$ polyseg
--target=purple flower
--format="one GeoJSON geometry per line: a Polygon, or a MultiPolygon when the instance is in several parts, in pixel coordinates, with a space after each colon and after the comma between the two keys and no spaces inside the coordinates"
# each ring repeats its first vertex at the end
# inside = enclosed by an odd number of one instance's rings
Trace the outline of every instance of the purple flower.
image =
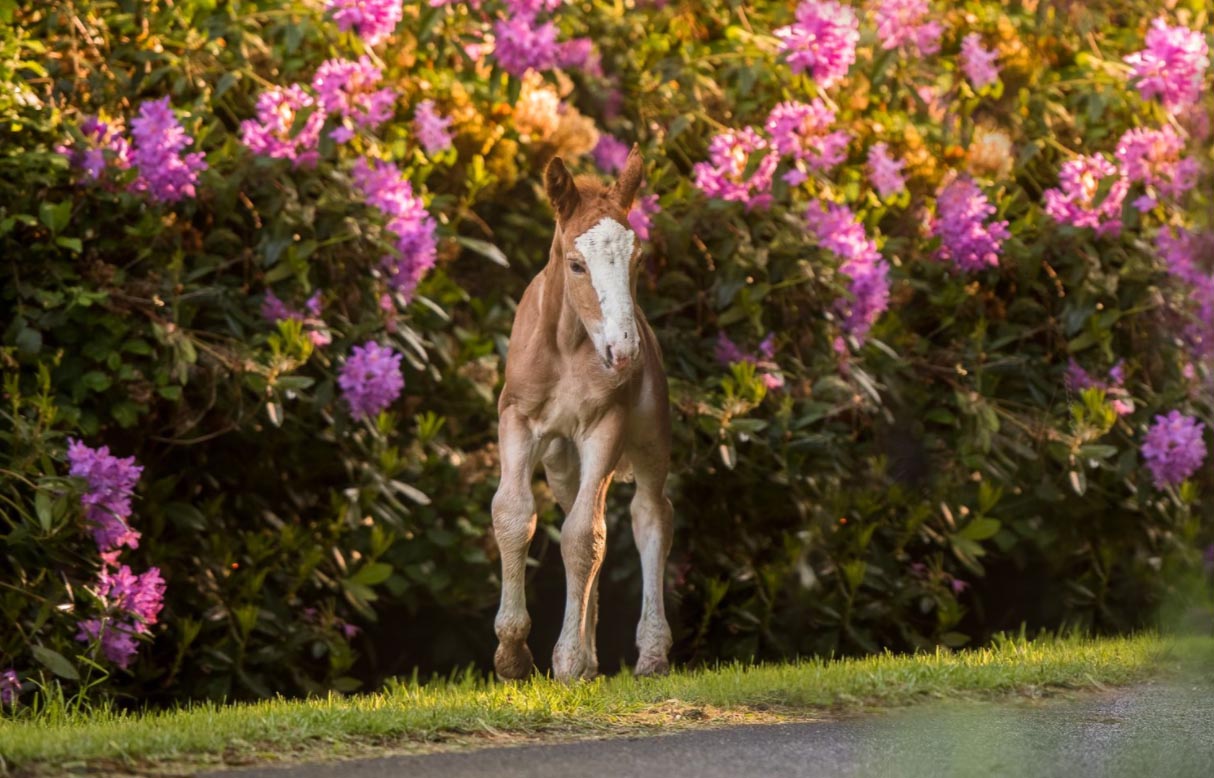
{"type": "Polygon", "coordinates": [[[564,68],[573,68],[580,69],[593,76],[599,77],[603,75],[600,57],[593,47],[593,42],[588,38],[575,38],[562,42],[558,47],[555,65],[564,68]]]}
{"type": "Polygon", "coordinates": [[[341,144],[352,137],[356,128],[373,130],[393,116],[397,93],[389,87],[377,88],[382,78],[382,71],[373,64],[369,57],[365,55],[356,60],[330,59],[321,64],[314,76],[312,84],[317,96],[316,101],[323,113],[341,115],[342,123],[330,133],[330,137],[341,144]]]}
{"type": "Polygon", "coordinates": [[[107,566],[101,570],[96,594],[106,603],[109,612],[117,616],[128,617],[133,631],[140,634],[148,633],[150,626],[156,623],[163,604],[165,584],[158,567],[152,567],[140,575],[135,575],[128,566],[124,565],[112,570],[107,566]]]}
{"type": "Polygon", "coordinates": [[[1159,231],[1156,237],[1156,247],[1168,273],[1177,281],[1192,312],[1194,320],[1184,334],[1190,348],[1199,355],[1207,355],[1214,351],[1214,338],[1210,337],[1214,329],[1214,275],[1202,268],[1198,260],[1199,255],[1214,255],[1214,242],[1181,228],[1175,235],[1169,227],[1159,231]]]}
{"type": "Polygon", "coordinates": [[[362,346],[355,346],[340,372],[338,383],[355,419],[371,418],[386,408],[398,398],[405,384],[401,368],[402,356],[391,349],[369,341],[362,346]]]}
{"type": "Polygon", "coordinates": [[[103,121],[97,117],[89,116],[84,119],[79,128],[86,144],[83,148],[75,148],[74,145],[64,144],[57,147],[57,151],[68,158],[71,165],[82,170],[86,179],[92,181],[100,180],[109,164],[119,169],[128,169],[131,164],[131,147],[124,133],[121,119],[110,122],[103,121]]]}
{"type": "Polygon", "coordinates": [[[414,195],[411,184],[403,178],[399,169],[392,163],[359,159],[351,170],[355,184],[365,195],[367,203],[381,211],[387,217],[386,228],[396,236],[395,252],[383,259],[389,282],[396,291],[406,297],[410,297],[422,277],[436,263],[437,243],[434,218],[426,211],[422,198],[414,195]]]}
{"type": "Polygon", "coordinates": [[[605,173],[615,173],[623,168],[628,156],[631,147],[626,143],[607,133],[601,133],[596,145],[592,152],[592,156],[596,165],[605,173]]]}
{"type": "Polygon", "coordinates": [[[882,199],[886,199],[906,189],[906,183],[902,173],[905,162],[894,158],[889,155],[887,146],[883,141],[875,144],[870,148],[867,158],[869,181],[882,199]]]}
{"type": "Polygon", "coordinates": [[[92,642],[99,641],[103,653],[108,660],[120,668],[127,669],[138,650],[138,640],[132,625],[125,623],[100,619],[90,619],[79,622],[76,640],[83,642],[92,642]]]}
{"type": "Polygon", "coordinates": [[[1131,77],[1143,99],[1149,100],[1158,96],[1169,113],[1175,113],[1198,100],[1201,94],[1205,70],[1209,65],[1209,50],[1203,32],[1178,25],[1170,28],[1162,16],[1153,21],[1145,39],[1146,49],[1125,57],[1125,62],[1132,67],[1131,77]]]}
{"type": "Polygon", "coordinates": [[[950,580],[950,587],[955,595],[959,595],[969,588],[970,584],[964,580],[953,577],[950,580]]]}
{"type": "Polygon", "coordinates": [[[0,707],[14,705],[19,697],[21,685],[15,669],[10,668],[0,672],[0,707]]]}
{"type": "Polygon", "coordinates": [[[1134,407],[1132,401],[1124,387],[1125,378],[1124,361],[1120,361],[1109,370],[1107,380],[1101,380],[1091,376],[1073,357],[1068,360],[1068,364],[1064,372],[1064,382],[1067,389],[1073,393],[1093,388],[1103,390],[1110,399],[1113,407],[1120,416],[1132,414],[1134,407]]]}
{"type": "Polygon", "coordinates": [[[996,209],[977,185],[967,178],[956,178],[938,194],[936,218],[932,221],[932,234],[940,238],[941,242],[936,254],[937,259],[948,261],[963,272],[998,266],[1002,242],[1009,237],[1008,221],[985,221],[996,213],[996,209]]]}
{"type": "Polygon", "coordinates": [[[999,70],[995,63],[999,56],[997,51],[985,49],[982,44],[982,37],[977,33],[969,33],[963,38],[961,48],[961,64],[966,76],[975,90],[979,90],[999,79],[999,70]]]}
{"type": "Polygon", "coordinates": [[[256,119],[241,121],[241,139],[243,144],[256,154],[272,158],[290,160],[295,167],[315,165],[319,158],[318,143],[326,115],[299,83],[286,88],[273,87],[259,94],[256,106],[256,119]],[[307,110],[312,110],[296,133],[292,134],[298,114],[307,110]]]}
{"type": "Polygon", "coordinates": [[[1059,175],[1060,183],[1059,187],[1047,190],[1044,195],[1046,213],[1058,222],[1080,227],[1090,227],[1100,235],[1118,235],[1121,228],[1121,210],[1129,185],[1120,175],[1117,167],[1102,155],[1080,156],[1063,164],[1059,175]],[[1101,200],[1096,201],[1103,181],[1109,177],[1116,177],[1101,200]]]}
{"type": "Polygon", "coordinates": [[[779,154],[791,156],[798,164],[797,169],[801,175],[793,175],[792,185],[799,184],[805,177],[804,167],[816,171],[828,171],[844,160],[850,138],[848,133],[842,130],[831,132],[830,128],[835,119],[835,112],[817,97],[809,104],[789,100],[778,104],[769,114],[765,127],[772,139],[772,145],[779,154]]]}
{"type": "Polygon", "coordinates": [[[333,18],[340,30],[345,31],[352,29],[370,46],[374,46],[392,34],[402,17],[402,0],[325,0],[325,9],[332,11],[333,18]]]}
{"type": "Polygon", "coordinates": [[[779,48],[795,74],[809,71],[821,89],[828,89],[845,76],[855,60],[855,49],[860,36],[858,19],[852,9],[834,0],[803,0],[796,9],[796,23],[773,31],[780,42],[779,48]]]}
{"type": "Polygon", "coordinates": [[[557,29],[551,21],[539,24],[534,14],[522,13],[507,19],[498,20],[494,26],[494,43],[493,54],[504,71],[516,77],[521,77],[529,70],[545,71],[553,68],[557,63],[560,53],[557,43],[557,29]]]}
{"type": "Polygon", "coordinates": [[[806,212],[807,227],[821,247],[833,252],[843,260],[838,271],[849,278],[849,299],[836,301],[836,308],[842,317],[844,330],[862,343],[872,326],[888,306],[890,284],[888,265],[853,213],[844,205],[814,203],[806,212]]]}
{"type": "Polygon", "coordinates": [[[1194,474],[1205,460],[1207,449],[1203,438],[1205,427],[1195,418],[1183,415],[1176,409],[1165,415],[1157,415],[1146,435],[1141,450],[1156,485],[1161,488],[1171,484],[1179,484],[1194,474]]]}
{"type": "Polygon", "coordinates": [[[709,161],[697,163],[693,166],[696,186],[708,196],[727,201],[744,202],[748,209],[768,206],[772,198],[770,191],[775,168],[778,163],[778,155],[768,153],[758,164],[748,178],[745,174],[752,154],[768,151],[768,144],[751,126],[739,130],[729,130],[713,138],[709,146],[709,161]]]}
{"type": "Polygon", "coordinates": [[[944,28],[939,22],[925,20],[931,11],[929,0],[879,0],[874,10],[877,28],[877,34],[883,49],[890,50],[914,44],[920,54],[926,56],[935,55],[940,49],[940,39],[944,28]]]}
{"type": "Polygon", "coordinates": [[[726,366],[741,362],[755,362],[754,357],[740,348],[736,343],[732,341],[724,331],[719,331],[714,350],[714,357],[721,364],[726,366]]]}
{"type": "Polygon", "coordinates": [[[652,226],[652,216],[662,211],[658,201],[658,195],[652,194],[639,197],[628,214],[629,225],[640,240],[648,240],[650,236],[650,230],[652,226]]]}
{"type": "Polygon", "coordinates": [[[132,162],[140,175],[132,184],[132,190],[145,192],[154,200],[171,203],[195,196],[198,173],[207,168],[203,153],[181,154],[193,141],[193,137],[187,135],[173,113],[167,96],[159,100],[142,102],[137,117],[130,123],[133,142],[132,162]]]}
{"type": "Polygon", "coordinates": [[[71,476],[82,478],[86,481],[86,490],[81,499],[87,520],[91,525],[95,542],[100,552],[109,552],[124,546],[137,549],[140,533],[130,528],[127,522],[131,511],[131,495],[142,470],[133,457],[123,459],[111,455],[107,446],[95,450],[76,440],[69,440],[68,455],[71,476]]]}
{"type": "Polygon", "coordinates": [[[285,303],[271,290],[267,290],[260,309],[261,315],[272,324],[285,320],[295,320],[302,321],[304,317],[302,313],[292,308],[285,303]]]}
{"type": "Polygon", "coordinates": [[[1200,165],[1194,157],[1182,157],[1186,142],[1170,125],[1158,130],[1139,128],[1128,130],[1119,140],[1115,154],[1123,175],[1129,183],[1143,183],[1148,189],[1148,193],[1134,201],[1134,206],[1143,211],[1149,210],[1156,205],[1155,191],[1171,199],[1178,199],[1195,186],[1200,172],[1200,165]]]}
{"type": "Polygon", "coordinates": [[[414,131],[426,154],[432,156],[451,147],[452,143],[452,136],[448,129],[453,122],[452,118],[443,116],[434,111],[434,100],[423,100],[415,106],[414,131]]]}
{"type": "Polygon", "coordinates": [[[784,378],[779,372],[779,367],[774,361],[775,349],[773,332],[765,337],[759,346],[759,354],[755,354],[744,350],[731,340],[724,331],[719,331],[714,348],[714,357],[721,365],[728,366],[739,363],[753,364],[758,370],[757,375],[769,391],[774,391],[784,387],[784,378]]]}

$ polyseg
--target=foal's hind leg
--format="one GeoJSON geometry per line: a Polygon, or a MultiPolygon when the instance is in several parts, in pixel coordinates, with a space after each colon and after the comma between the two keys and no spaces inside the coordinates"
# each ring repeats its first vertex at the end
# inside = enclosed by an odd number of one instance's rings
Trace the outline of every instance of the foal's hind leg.
{"type": "MultiPolygon", "coordinates": [[[[549,444],[542,459],[548,484],[567,518],[570,514],[577,496],[581,472],[580,461],[576,448],[570,440],[558,437],[549,444]]],[[[591,586],[585,621],[583,647],[583,655],[585,663],[584,677],[593,677],[599,671],[595,643],[598,603],[598,574],[596,573],[591,586]]]]}
{"type": "Polygon", "coordinates": [[[526,643],[531,624],[525,602],[525,567],[528,550],[536,527],[535,503],[531,483],[536,462],[537,446],[523,416],[515,411],[508,409],[502,413],[499,423],[499,446],[501,458],[501,481],[492,503],[494,532],[501,556],[502,572],[501,604],[495,622],[495,630],[499,643],[493,660],[497,674],[504,679],[524,678],[532,671],[533,657],[526,643]]]}

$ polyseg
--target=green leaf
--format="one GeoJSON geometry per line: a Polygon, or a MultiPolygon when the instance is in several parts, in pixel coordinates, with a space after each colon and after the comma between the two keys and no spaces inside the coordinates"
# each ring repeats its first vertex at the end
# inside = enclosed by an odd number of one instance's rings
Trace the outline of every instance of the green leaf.
{"type": "Polygon", "coordinates": [[[112,381],[108,374],[100,371],[90,371],[81,376],[81,383],[89,389],[95,392],[103,392],[111,386],[112,381]]]}
{"type": "Polygon", "coordinates": [[[50,495],[44,491],[37,491],[35,498],[35,511],[41,526],[44,532],[49,533],[53,525],[53,513],[50,495]]]}
{"type": "Polygon", "coordinates": [[[35,659],[56,675],[67,680],[80,681],[78,672],[72,663],[58,652],[43,646],[35,646],[30,647],[35,659]]]}
{"type": "Polygon", "coordinates": [[[503,267],[509,267],[509,260],[502,250],[490,242],[464,236],[456,236],[456,240],[459,244],[499,265],[503,267]]]}
{"type": "Polygon", "coordinates": [[[55,242],[59,246],[68,249],[76,253],[82,252],[83,247],[82,242],[79,238],[71,237],[58,237],[55,242]]]}
{"type": "Polygon", "coordinates": [[[46,202],[42,203],[39,208],[39,220],[56,235],[69,224],[71,213],[71,201],[64,201],[58,204],[46,202]]]}
{"type": "Polygon", "coordinates": [[[393,567],[387,563],[377,562],[373,562],[365,565],[353,574],[349,580],[357,584],[368,587],[376,585],[386,580],[393,573],[393,567]]]}
{"type": "Polygon", "coordinates": [[[1001,527],[1001,522],[997,519],[985,517],[977,517],[970,522],[957,534],[974,541],[980,541],[988,539],[997,534],[1001,527]]]}

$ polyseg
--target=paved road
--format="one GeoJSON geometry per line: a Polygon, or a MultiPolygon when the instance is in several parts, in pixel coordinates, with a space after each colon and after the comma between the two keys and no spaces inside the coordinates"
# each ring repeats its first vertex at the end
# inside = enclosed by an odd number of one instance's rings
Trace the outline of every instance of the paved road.
{"type": "Polygon", "coordinates": [[[927,778],[950,776],[1008,776],[1080,778],[1211,778],[1214,774],[1214,681],[1199,685],[1151,684],[1059,701],[923,706],[882,715],[818,723],[742,727],[685,732],[668,736],[579,742],[546,746],[523,746],[223,773],[224,778],[459,778],[471,775],[498,778],[643,778],[740,778],[744,776],[927,778]]]}

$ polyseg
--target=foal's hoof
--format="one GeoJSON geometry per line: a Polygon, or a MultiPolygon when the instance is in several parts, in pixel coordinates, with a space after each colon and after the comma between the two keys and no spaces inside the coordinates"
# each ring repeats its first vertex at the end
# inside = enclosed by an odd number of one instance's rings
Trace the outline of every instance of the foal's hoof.
{"type": "Polygon", "coordinates": [[[670,669],[669,663],[666,657],[662,656],[654,657],[641,657],[634,671],[634,676],[660,676],[668,674],[670,669]]]}
{"type": "Polygon", "coordinates": [[[527,645],[523,644],[509,647],[500,643],[495,653],[494,664],[496,673],[498,677],[504,680],[519,680],[527,678],[531,673],[534,667],[533,656],[527,645]]]}

